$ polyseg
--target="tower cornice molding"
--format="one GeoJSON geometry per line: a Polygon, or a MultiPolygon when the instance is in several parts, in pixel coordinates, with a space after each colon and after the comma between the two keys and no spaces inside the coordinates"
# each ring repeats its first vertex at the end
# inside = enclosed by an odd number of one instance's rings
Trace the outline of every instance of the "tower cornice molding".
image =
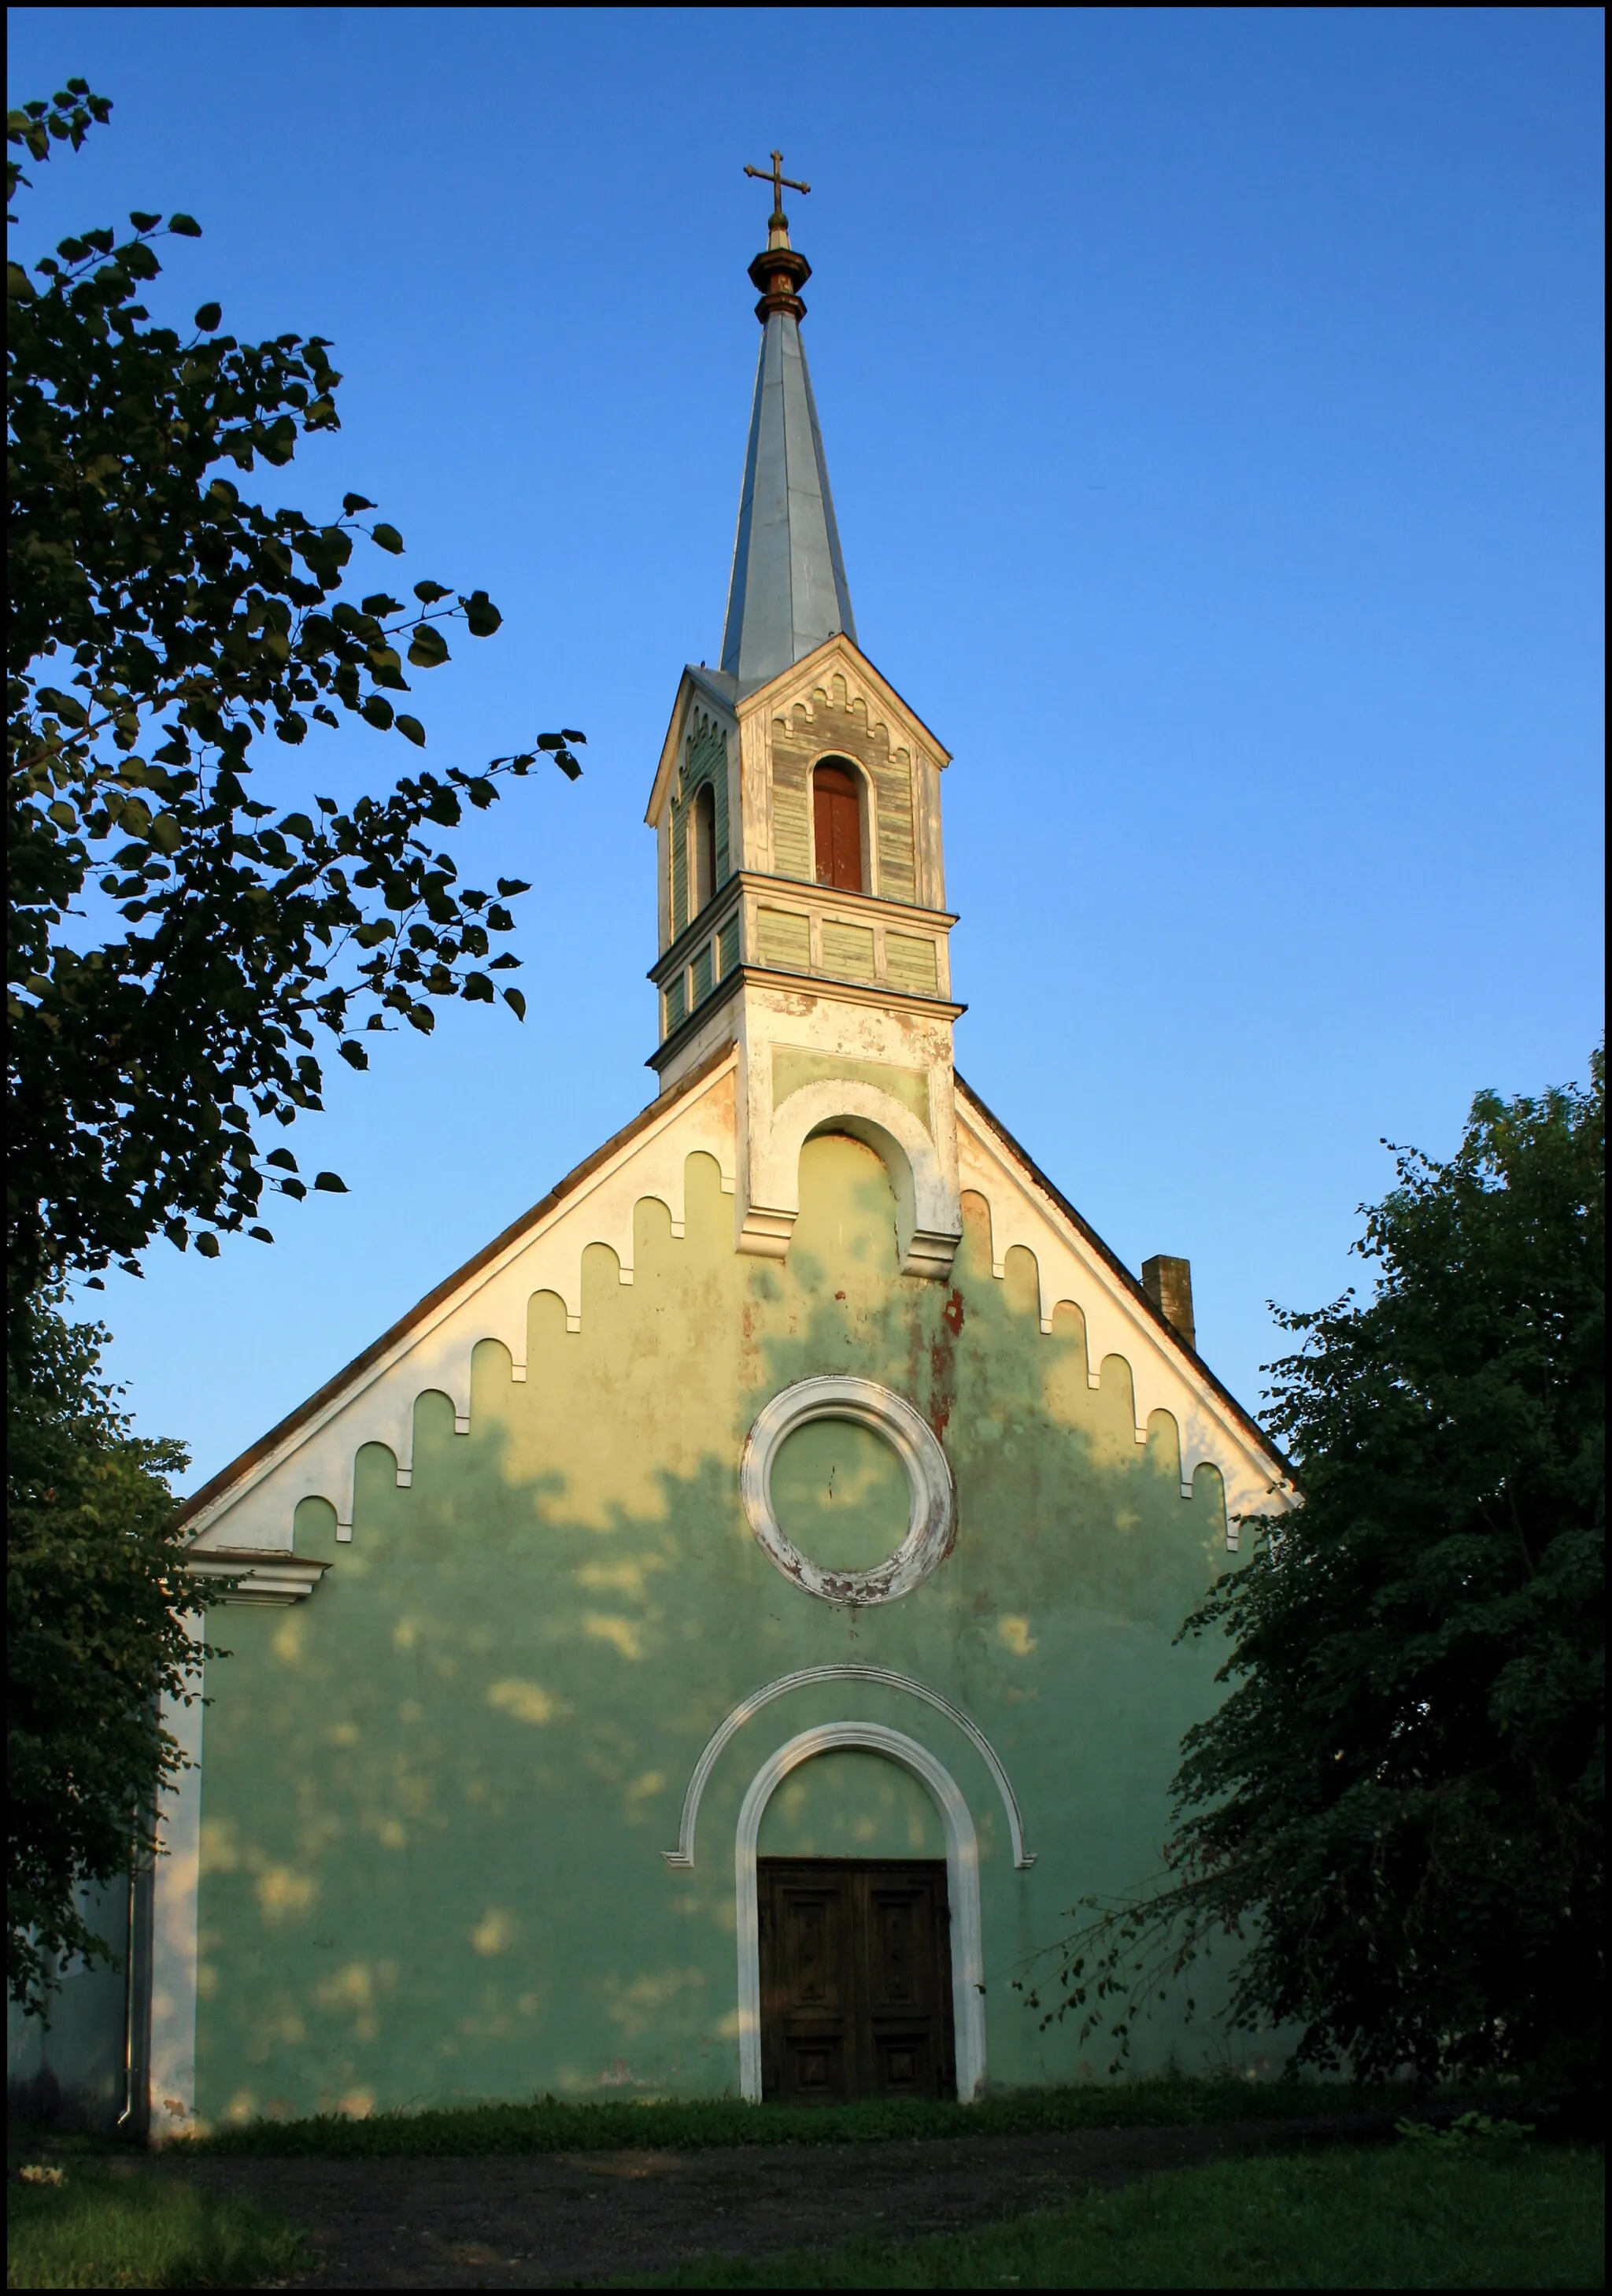
{"type": "Polygon", "coordinates": [[[748,964],[739,966],[645,1061],[644,1065],[662,1075],[723,1011],[749,990],[857,1006],[870,1013],[893,1012],[950,1024],[968,1012],[966,1004],[888,989],[884,984],[871,986],[816,976],[808,977],[748,964]]]}
{"type": "Polygon", "coordinates": [[[659,986],[717,929],[747,896],[773,896],[901,929],[937,928],[948,931],[959,920],[957,913],[864,894],[849,893],[805,881],[762,872],[740,870],[728,876],[714,898],[663,951],[645,976],[659,986]]]}

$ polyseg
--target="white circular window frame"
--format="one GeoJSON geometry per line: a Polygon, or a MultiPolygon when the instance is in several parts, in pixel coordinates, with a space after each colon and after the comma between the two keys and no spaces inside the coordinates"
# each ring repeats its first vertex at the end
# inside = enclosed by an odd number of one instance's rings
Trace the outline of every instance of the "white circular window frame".
{"type": "Polygon", "coordinates": [[[808,1593],[833,1604],[862,1606],[897,1600],[922,1584],[950,1552],[955,1535],[955,1501],[951,1472],[942,1447],[923,1417],[904,1398],[871,1381],[853,1376],[822,1376],[798,1382],[773,1398],[762,1410],[749,1434],[741,1464],[741,1493],[746,1514],[756,1539],[779,1572],[808,1593]],[[909,1525],[902,1543],[881,1563],[864,1570],[832,1570],[801,1553],[779,1525],[769,1492],[773,1465],[783,1440],[801,1427],[821,1420],[847,1421],[873,1431],[895,1450],[905,1472],[910,1495],[909,1525]]]}

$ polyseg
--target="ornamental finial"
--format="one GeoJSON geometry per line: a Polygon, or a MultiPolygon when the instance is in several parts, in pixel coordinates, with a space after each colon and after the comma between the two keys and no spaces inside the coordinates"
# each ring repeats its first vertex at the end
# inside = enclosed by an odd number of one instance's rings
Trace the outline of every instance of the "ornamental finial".
{"type": "Polygon", "coordinates": [[[798,321],[806,310],[798,291],[812,272],[808,261],[791,248],[787,218],[781,201],[784,187],[806,195],[811,190],[809,184],[783,176],[781,153],[774,149],[770,169],[762,170],[747,163],[743,169],[748,176],[772,184],[773,198],[766,250],[753,259],[748,270],[760,295],[756,316],[764,324],[773,312],[788,313],[798,321]]]}

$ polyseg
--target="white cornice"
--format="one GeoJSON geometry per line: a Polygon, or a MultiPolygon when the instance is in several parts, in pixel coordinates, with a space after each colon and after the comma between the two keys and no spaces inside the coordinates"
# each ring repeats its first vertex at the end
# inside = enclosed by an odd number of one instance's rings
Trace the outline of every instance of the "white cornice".
{"type": "Polygon", "coordinates": [[[207,1581],[231,1580],[213,1599],[221,1603],[283,1605],[304,1600],[313,1593],[331,1563],[299,1556],[290,1551],[243,1550],[216,1548],[189,1555],[185,1567],[191,1575],[207,1581]]]}

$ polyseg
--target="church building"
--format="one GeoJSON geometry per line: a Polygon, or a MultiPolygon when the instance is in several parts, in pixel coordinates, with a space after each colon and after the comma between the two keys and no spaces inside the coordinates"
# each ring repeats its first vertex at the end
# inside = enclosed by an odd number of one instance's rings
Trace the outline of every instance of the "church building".
{"type": "MultiPolygon", "coordinates": [[[[1213,1704],[1218,1651],[1173,1638],[1238,1541],[1237,1517],[1284,1503],[1283,1459],[1197,1355],[1188,1263],[1164,1256],[1128,1271],[956,1071],[943,824],[946,747],[860,645],[800,330],[807,275],[775,193],[766,249],[750,266],[762,333],[720,665],[683,668],[648,794],[657,882],[654,1101],[187,1505],[192,1569],[226,1584],[206,1701],[170,1718],[196,1761],[165,1803],[165,1841],[140,1931],[128,2046],[154,2136],[233,2120],[528,2098],[974,2096],[1101,2073],[1109,2053],[1028,2009],[1012,1980],[1070,1929],[1078,1899],[1127,1891],[1157,1873],[1182,1733],[1213,1704]]],[[[1138,2070],[1226,2046],[1169,2003],[1134,2039],[1138,2070]]]]}

